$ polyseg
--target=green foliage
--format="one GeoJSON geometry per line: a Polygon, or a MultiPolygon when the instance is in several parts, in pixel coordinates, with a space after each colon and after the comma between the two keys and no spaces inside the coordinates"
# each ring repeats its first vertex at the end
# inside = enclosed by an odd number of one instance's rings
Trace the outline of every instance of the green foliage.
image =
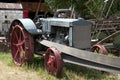
{"type": "Polygon", "coordinates": [[[111,15],[116,14],[114,13],[120,12],[120,0],[115,0],[111,9],[110,14],[111,15]]]}
{"type": "MultiPolygon", "coordinates": [[[[107,0],[109,1],[105,3],[104,1],[106,0],[45,0],[46,3],[49,7],[50,5],[50,8],[54,11],[58,10],[57,9],[65,8],[69,9],[72,5],[74,7],[76,12],[78,12],[81,17],[88,18],[94,18],[105,17],[108,10],[111,4],[112,0],[107,0]],[[104,7],[105,5],[105,9],[104,7]]],[[[115,13],[120,11],[120,0],[114,0],[113,4],[108,15],[108,16],[112,16],[111,15],[115,14],[115,13]]]]}

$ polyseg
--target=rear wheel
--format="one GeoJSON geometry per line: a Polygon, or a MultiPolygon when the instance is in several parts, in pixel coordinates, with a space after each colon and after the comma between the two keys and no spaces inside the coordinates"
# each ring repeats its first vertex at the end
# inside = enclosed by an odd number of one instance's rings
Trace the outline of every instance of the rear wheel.
{"type": "Polygon", "coordinates": [[[31,61],[33,57],[33,53],[34,49],[33,39],[32,35],[28,33],[28,32],[23,29],[25,28],[21,28],[23,27],[19,25],[15,25],[12,29],[11,33],[10,40],[11,51],[14,63],[18,66],[20,66],[26,61],[31,61]]]}

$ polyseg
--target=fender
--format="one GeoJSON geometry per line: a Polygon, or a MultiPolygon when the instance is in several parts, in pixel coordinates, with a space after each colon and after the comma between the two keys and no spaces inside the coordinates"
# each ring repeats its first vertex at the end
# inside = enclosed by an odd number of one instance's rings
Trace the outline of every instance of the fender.
{"type": "Polygon", "coordinates": [[[40,34],[41,33],[40,30],[37,29],[36,26],[32,20],[28,18],[24,19],[15,19],[12,23],[9,30],[9,33],[11,33],[13,27],[18,24],[19,25],[20,25],[27,31],[31,34],[34,35],[40,34]]]}

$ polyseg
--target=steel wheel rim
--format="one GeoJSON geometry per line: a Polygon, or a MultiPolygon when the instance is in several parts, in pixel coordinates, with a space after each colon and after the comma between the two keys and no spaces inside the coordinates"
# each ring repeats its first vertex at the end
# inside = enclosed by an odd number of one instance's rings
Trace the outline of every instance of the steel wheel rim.
{"type": "Polygon", "coordinates": [[[104,55],[107,55],[108,53],[104,46],[100,45],[101,44],[98,44],[94,45],[91,49],[92,52],[95,52],[100,53],[104,55]]]}
{"type": "Polygon", "coordinates": [[[48,73],[52,75],[56,76],[60,75],[62,70],[63,64],[61,63],[63,63],[60,53],[57,49],[53,48],[48,48],[46,52],[45,53],[45,58],[44,56],[45,60],[44,62],[45,66],[45,67],[48,73]],[[52,54],[52,55],[51,56],[51,54],[52,54]]]}
{"type": "Polygon", "coordinates": [[[20,66],[24,63],[25,57],[25,35],[22,27],[18,25],[15,25],[15,26],[12,31],[11,36],[11,50],[13,59],[15,64],[19,66],[20,66]]]}

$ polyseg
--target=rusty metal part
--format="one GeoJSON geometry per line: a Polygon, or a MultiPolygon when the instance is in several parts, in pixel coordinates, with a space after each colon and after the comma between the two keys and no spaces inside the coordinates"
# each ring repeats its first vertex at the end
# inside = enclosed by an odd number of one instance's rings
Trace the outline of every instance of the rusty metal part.
{"type": "Polygon", "coordinates": [[[95,44],[97,45],[93,45],[93,47],[91,49],[92,52],[100,53],[105,55],[109,54],[108,53],[104,46],[100,44],[95,44]]]}
{"type": "Polygon", "coordinates": [[[83,66],[96,69],[105,71],[115,73],[120,73],[120,64],[117,64],[120,62],[120,58],[118,57],[119,58],[115,58],[103,55],[97,54],[93,54],[93,52],[91,52],[87,51],[74,48],[60,44],[45,40],[41,41],[37,41],[40,43],[48,47],[54,46],[55,47],[60,51],[61,51],[62,55],[61,53],[64,62],[67,62],[83,66]]]}
{"type": "Polygon", "coordinates": [[[11,51],[14,62],[17,66],[21,66],[25,61],[25,60],[29,61],[32,60],[33,54],[34,49],[32,36],[19,25],[15,25],[13,28],[12,32],[11,33],[11,37],[10,41],[11,51]]]}
{"type": "Polygon", "coordinates": [[[58,17],[57,18],[63,17],[62,18],[64,17],[65,18],[78,18],[78,17],[77,13],[71,10],[67,9],[58,9],[54,14],[53,18],[54,17],[58,17]],[[63,16],[63,14],[64,14],[64,15],[63,16]]]}
{"type": "Polygon", "coordinates": [[[63,65],[63,62],[59,51],[55,48],[51,47],[50,49],[49,47],[45,53],[44,61],[45,67],[48,73],[52,75],[57,76],[61,73],[63,65]]]}

